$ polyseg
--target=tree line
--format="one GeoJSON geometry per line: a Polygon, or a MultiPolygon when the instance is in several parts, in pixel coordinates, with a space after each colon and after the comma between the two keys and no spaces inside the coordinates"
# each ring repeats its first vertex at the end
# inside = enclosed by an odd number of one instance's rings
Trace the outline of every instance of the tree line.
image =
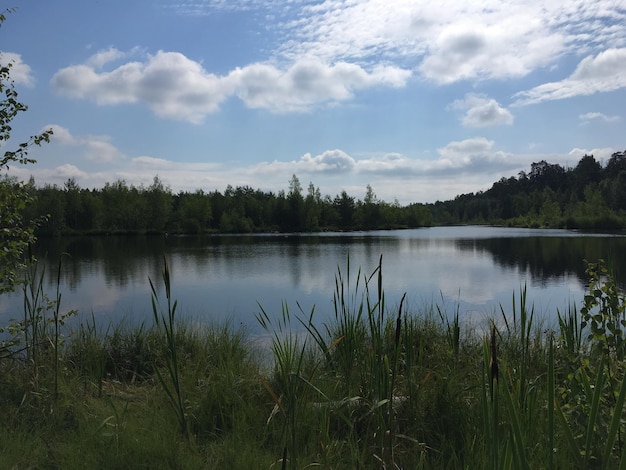
{"type": "Polygon", "coordinates": [[[529,172],[520,172],[517,177],[502,178],[485,191],[459,195],[451,200],[429,204],[416,203],[402,206],[396,201],[389,203],[378,199],[371,186],[367,185],[363,199],[358,199],[344,191],[334,197],[321,195],[319,188],[311,182],[305,192],[296,174],[292,176],[287,190],[269,192],[247,186],[227,187],[225,191],[172,192],[157,175],[149,186],[128,185],[124,180],[107,183],[100,189],[82,189],[74,179],[68,179],[63,186],[47,184],[38,187],[32,178],[26,185],[30,202],[24,209],[24,220],[39,220],[36,235],[45,236],[77,233],[180,233],[191,234],[214,233],[298,232],[415,228],[436,225],[467,224],[485,224],[532,227],[599,229],[626,229],[626,151],[613,153],[605,167],[591,155],[584,155],[575,167],[569,168],[543,160],[532,164],[529,172]]]}
{"type": "Polygon", "coordinates": [[[413,228],[432,225],[430,212],[424,204],[401,206],[398,202],[388,203],[378,199],[370,185],[361,201],[343,191],[333,198],[321,195],[319,188],[310,183],[305,193],[297,176],[292,176],[288,191],[268,192],[246,186],[228,186],[224,192],[217,191],[172,192],[156,175],[149,187],[129,185],[123,180],[107,183],[100,189],[80,188],[75,179],[68,179],[63,186],[46,184],[39,188],[33,179],[27,184],[32,201],[25,210],[24,219],[32,220],[46,216],[38,223],[37,236],[52,236],[64,234],[145,233],[183,233],[187,234],[222,233],[343,231],[381,229],[413,228]]]}
{"type": "Polygon", "coordinates": [[[568,168],[543,161],[533,163],[529,173],[521,171],[517,177],[503,178],[493,184],[489,190],[461,195],[452,200],[436,203],[428,206],[435,224],[484,223],[513,226],[582,229],[626,229],[626,151],[613,153],[604,167],[593,155],[584,155],[574,168],[568,168]]]}

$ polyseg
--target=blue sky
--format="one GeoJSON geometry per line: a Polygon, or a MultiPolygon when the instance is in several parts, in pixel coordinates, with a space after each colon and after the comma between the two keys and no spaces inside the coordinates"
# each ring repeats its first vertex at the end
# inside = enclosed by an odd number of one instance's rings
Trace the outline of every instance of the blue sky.
{"type": "Polygon", "coordinates": [[[269,0],[66,0],[58,2],[3,1],[4,8],[17,7],[0,29],[1,62],[13,61],[12,75],[21,100],[30,106],[14,123],[13,144],[47,127],[55,129],[52,143],[32,152],[36,165],[11,167],[11,173],[25,179],[33,174],[37,184],[61,184],[73,177],[81,187],[94,188],[121,179],[132,185],[150,185],[155,174],[174,191],[223,191],[227,185],[246,185],[268,191],[287,190],[292,174],[296,174],[305,189],[310,182],[332,197],[344,190],[361,200],[369,183],[379,199],[403,204],[451,199],[460,194],[488,189],[495,180],[529,170],[531,163],[542,160],[573,167],[586,152],[605,162],[613,152],[626,149],[626,0],[537,1],[269,0]]]}

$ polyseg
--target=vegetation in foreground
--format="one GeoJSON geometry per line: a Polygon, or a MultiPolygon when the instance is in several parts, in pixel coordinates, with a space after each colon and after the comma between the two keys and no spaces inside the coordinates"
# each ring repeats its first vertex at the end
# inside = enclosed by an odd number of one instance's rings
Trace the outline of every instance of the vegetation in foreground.
{"type": "Polygon", "coordinates": [[[230,325],[202,327],[176,319],[175,289],[166,262],[161,281],[152,283],[154,320],[152,326],[98,325],[93,318],[84,320],[65,338],[59,330],[67,314],[61,313],[59,292],[50,300],[42,290],[41,276],[34,269],[24,287],[25,317],[8,328],[0,352],[0,452],[3,468],[204,468],[626,468],[625,425],[622,418],[626,393],[624,328],[626,300],[603,263],[588,264],[589,290],[579,309],[559,312],[557,331],[542,329],[526,301],[525,289],[494,317],[487,331],[476,330],[436,308],[416,315],[407,312],[403,298],[392,305],[383,293],[382,260],[369,276],[348,266],[336,274],[334,321],[321,326],[315,322],[315,313],[285,305],[281,313],[260,310],[258,320],[268,335],[256,341],[230,325]]]}
{"type": "MultiPolygon", "coordinates": [[[[41,275],[32,264],[23,287],[24,315],[3,330],[0,351],[0,465],[4,468],[447,468],[625,468],[623,408],[626,397],[624,326],[626,302],[613,277],[601,263],[588,265],[589,290],[580,308],[558,313],[558,331],[541,330],[523,290],[511,308],[493,320],[487,335],[437,310],[409,315],[402,300],[390,306],[383,295],[382,261],[371,275],[338,271],[334,298],[335,316],[331,323],[319,326],[311,313],[285,305],[281,313],[260,311],[257,319],[267,333],[266,343],[255,345],[246,334],[227,325],[204,328],[178,320],[167,263],[163,272],[164,298],[152,281],[154,319],[152,326],[100,325],[93,318],[84,320],[66,339],[61,334],[63,323],[72,312],[62,312],[59,287],[52,299],[45,294],[41,275]]],[[[114,226],[114,230],[157,231],[166,228],[173,198],[156,177],[152,188],[139,191],[119,182],[100,193],[114,202],[105,204],[70,180],[63,191],[43,187],[37,206],[33,206],[34,186],[3,177],[0,181],[0,293],[16,287],[18,267],[37,230],[54,234],[61,228],[103,230],[103,208],[110,207],[128,227],[114,226]],[[55,194],[63,197],[43,212],[33,212],[54,200],[55,194]],[[147,217],[137,201],[155,210],[147,217]]],[[[614,155],[604,171],[591,156],[585,156],[571,174],[580,191],[568,194],[562,169],[540,161],[527,178],[503,180],[484,198],[463,198],[438,213],[463,221],[476,217],[516,217],[515,209],[545,221],[559,220],[572,207],[572,217],[624,222],[624,153],[614,155]],[[496,188],[506,193],[501,205],[496,188]]],[[[289,195],[267,198],[273,204],[257,205],[264,194],[241,188],[214,197],[242,204],[222,207],[219,223],[221,231],[248,231],[254,227],[272,227],[270,220],[277,220],[290,230],[309,230],[334,226],[343,229],[368,222],[411,225],[430,223],[429,212],[419,204],[406,209],[377,202],[370,186],[363,205],[344,193],[331,201],[310,185],[306,200],[294,174],[289,195]],[[270,207],[273,218],[260,209],[270,207]]],[[[203,232],[216,220],[203,192],[177,195],[179,217],[173,220],[185,231],[203,232]]],[[[8,65],[0,67],[0,139],[3,145],[10,139],[12,119],[28,108],[17,100],[8,65]]],[[[0,172],[12,165],[32,163],[27,150],[50,140],[48,129],[0,156],[0,172]]]]}

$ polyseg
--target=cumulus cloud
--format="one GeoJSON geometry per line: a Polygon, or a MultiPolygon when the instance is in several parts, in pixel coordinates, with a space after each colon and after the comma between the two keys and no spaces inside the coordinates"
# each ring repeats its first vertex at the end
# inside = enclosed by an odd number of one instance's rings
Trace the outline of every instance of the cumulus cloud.
{"type": "Polygon", "coordinates": [[[220,76],[207,72],[201,64],[186,57],[182,53],[161,51],[142,62],[127,62],[108,72],[100,70],[107,62],[125,56],[113,49],[94,54],[85,64],[69,66],[58,71],[52,78],[52,85],[61,93],[74,98],[89,99],[103,105],[144,102],[157,116],[199,123],[207,115],[218,110],[221,103],[233,95],[239,97],[248,107],[268,109],[274,112],[305,111],[319,103],[343,101],[353,97],[355,91],[377,86],[402,87],[412,72],[391,66],[377,66],[368,71],[358,65],[341,62],[331,65],[316,60],[304,59],[293,64],[285,70],[270,64],[258,63],[235,69],[225,76],[220,76]]]}
{"type": "Polygon", "coordinates": [[[155,114],[161,117],[200,122],[206,114],[216,111],[221,102],[225,100],[232,91],[226,82],[215,75],[205,71],[199,63],[189,59],[180,53],[159,51],[155,55],[151,55],[143,62],[128,62],[110,71],[100,71],[99,68],[105,65],[107,61],[122,56],[112,49],[91,57],[85,64],[66,67],[58,71],[52,78],[52,85],[62,94],[75,98],[90,99],[99,104],[107,105],[142,102],[146,103],[155,114]]]}
{"type": "Polygon", "coordinates": [[[97,136],[89,136],[84,138],[82,142],[86,149],[86,153],[85,155],[88,160],[101,163],[109,163],[124,159],[124,155],[111,143],[107,137],[97,136]]]}
{"type": "Polygon", "coordinates": [[[79,147],[82,151],[83,158],[94,162],[105,163],[110,163],[125,159],[124,155],[116,146],[111,143],[110,137],[93,135],[75,136],[66,128],[57,124],[44,125],[44,129],[53,129],[53,134],[51,137],[51,142],[64,146],[79,147]]]}
{"type": "Polygon", "coordinates": [[[115,48],[111,47],[109,49],[103,50],[98,52],[90,57],[87,62],[87,65],[96,69],[100,69],[105,65],[113,61],[127,57],[133,54],[136,50],[136,49],[128,53],[125,53],[115,48]]]}
{"type": "Polygon", "coordinates": [[[473,22],[465,24],[452,23],[443,29],[429,48],[429,53],[418,68],[425,77],[439,83],[446,84],[468,79],[498,79],[524,76],[533,70],[549,64],[563,49],[563,36],[555,31],[551,35],[541,34],[536,29],[539,25],[525,13],[521,18],[513,16],[506,18],[492,18],[487,14],[473,22]]]}
{"type": "Polygon", "coordinates": [[[459,175],[481,174],[484,178],[488,175],[498,175],[519,165],[521,161],[503,152],[494,150],[495,142],[482,137],[477,137],[460,141],[453,141],[438,149],[438,158],[416,158],[393,152],[371,155],[365,158],[356,158],[339,149],[325,151],[318,155],[305,154],[300,159],[289,162],[277,161],[262,163],[254,167],[254,173],[270,176],[276,175],[307,174],[311,175],[324,173],[324,177],[341,177],[345,180],[365,178],[382,178],[395,179],[403,181],[421,177],[450,178],[459,175]]]}
{"type": "MultiPolygon", "coordinates": [[[[145,155],[94,166],[92,161],[82,158],[75,163],[55,164],[54,150],[65,157],[67,149],[51,146],[46,150],[50,157],[32,168],[16,167],[11,169],[11,173],[25,180],[32,174],[36,181],[61,185],[69,178],[75,178],[81,187],[103,187],[105,183],[123,179],[129,185],[139,186],[151,184],[156,173],[174,191],[216,190],[223,191],[228,183],[234,186],[248,186],[266,191],[285,190],[292,175],[296,174],[304,184],[311,182],[320,187],[321,194],[333,196],[344,190],[357,197],[365,193],[366,184],[372,185],[379,199],[390,202],[397,198],[403,204],[451,199],[460,194],[485,190],[502,177],[517,175],[519,171],[528,171],[532,162],[544,160],[571,166],[584,154],[593,154],[599,161],[606,161],[616,149],[574,149],[564,154],[518,154],[506,153],[496,149],[496,143],[483,137],[469,139],[451,142],[439,148],[436,155],[408,156],[394,151],[357,158],[340,149],[327,150],[316,155],[308,153],[291,161],[276,161],[244,166],[177,161],[145,155]],[[45,168],[45,163],[50,163],[50,168],[45,168]]],[[[78,145],[71,150],[86,150],[78,145]]],[[[77,141],[82,141],[83,137],[73,137],[77,141]]]]}
{"type": "Polygon", "coordinates": [[[563,99],[581,95],[590,95],[600,92],[607,92],[626,87],[626,47],[617,49],[608,49],[594,56],[590,55],[584,58],[578,65],[575,71],[567,78],[561,81],[543,84],[529,90],[520,92],[513,96],[517,99],[514,105],[525,105],[538,103],[546,101],[563,99]]]}
{"type": "Polygon", "coordinates": [[[493,150],[494,142],[483,137],[476,137],[459,141],[453,141],[437,150],[439,158],[426,164],[426,171],[439,175],[448,175],[461,174],[466,175],[473,174],[477,175],[482,172],[485,176],[490,175],[498,175],[515,168],[519,165],[519,161],[504,152],[493,150]]]}
{"type": "Polygon", "coordinates": [[[305,154],[299,162],[303,168],[310,172],[344,172],[352,170],[355,165],[355,160],[347,154],[341,150],[337,149],[333,150],[328,150],[314,157],[309,153],[305,154]]]}
{"type": "Polygon", "coordinates": [[[5,66],[10,65],[10,76],[12,81],[16,84],[21,84],[26,86],[30,86],[34,85],[34,78],[30,66],[22,61],[21,55],[16,53],[0,51],[0,65],[5,66]]]}
{"type": "Polygon", "coordinates": [[[590,149],[578,148],[573,148],[568,154],[568,156],[574,158],[576,163],[581,158],[586,155],[593,155],[596,160],[601,161],[608,161],[612,154],[618,150],[609,147],[607,148],[594,148],[590,149]]]}
{"type": "Polygon", "coordinates": [[[617,122],[621,120],[620,116],[614,115],[610,116],[603,113],[597,112],[587,112],[589,113],[579,114],[579,118],[582,124],[586,124],[594,120],[599,120],[608,123],[617,122]]]}
{"type": "Polygon", "coordinates": [[[457,160],[460,155],[464,157],[468,155],[483,154],[493,148],[494,142],[482,137],[477,137],[475,138],[468,139],[461,141],[453,141],[449,143],[444,147],[438,149],[438,153],[444,158],[452,160],[457,160]]]}
{"type": "MultiPolygon", "coordinates": [[[[260,18],[266,18],[265,27],[273,29],[280,42],[265,61],[240,66],[223,75],[212,74],[199,63],[178,52],[161,51],[135,61],[119,62],[140,54],[137,48],[125,53],[113,48],[97,52],[84,63],[60,69],[52,79],[53,86],[64,95],[95,101],[100,104],[143,103],[160,117],[198,123],[232,97],[238,97],[249,107],[269,110],[278,113],[307,111],[320,104],[333,104],[354,98],[357,92],[374,86],[403,87],[414,73],[437,84],[449,84],[464,80],[485,80],[523,77],[540,68],[557,68],[561,58],[570,54],[589,54],[569,78],[560,82],[549,83],[516,94],[517,104],[523,104],[617,89],[624,86],[624,55],[626,10],[610,0],[583,0],[568,3],[533,0],[447,2],[444,9],[439,2],[416,2],[412,0],[371,0],[364,2],[329,0],[322,2],[289,2],[285,5],[265,0],[210,1],[202,2],[175,2],[169,5],[173,11],[189,14],[211,14],[220,10],[261,12],[260,18]]],[[[489,115],[497,122],[508,122],[513,118],[496,102],[480,110],[469,111],[466,120],[468,127],[486,127],[489,115]]]]}
{"type": "Polygon", "coordinates": [[[382,174],[408,175],[413,174],[417,169],[419,172],[419,165],[418,161],[412,160],[400,153],[391,152],[378,156],[374,156],[368,159],[360,160],[358,163],[358,167],[359,171],[367,173],[382,174]]]}
{"type": "Polygon", "coordinates": [[[232,71],[226,79],[233,83],[237,95],[248,107],[268,109],[275,112],[291,112],[306,111],[316,104],[342,101],[353,98],[355,91],[379,85],[383,86],[400,87],[404,85],[411,74],[410,71],[390,66],[380,66],[369,72],[357,65],[344,62],[328,65],[317,60],[303,59],[284,71],[270,64],[254,64],[232,71]]]}
{"type": "Polygon", "coordinates": [[[80,179],[85,179],[89,177],[88,173],[84,172],[74,165],[70,164],[64,164],[59,166],[52,170],[51,175],[54,179],[55,178],[62,180],[66,180],[71,178],[80,179]]]}
{"type": "Polygon", "coordinates": [[[53,133],[51,137],[51,142],[56,142],[63,145],[74,145],[78,144],[77,139],[72,135],[68,129],[62,126],[55,124],[49,124],[51,125],[44,126],[41,131],[42,132],[48,129],[52,129],[53,133]]]}
{"type": "Polygon", "coordinates": [[[495,100],[479,94],[468,94],[461,100],[457,100],[452,103],[452,109],[459,109],[467,111],[462,120],[464,127],[480,128],[489,127],[500,125],[509,125],[513,123],[514,118],[510,111],[503,107],[495,100]]]}

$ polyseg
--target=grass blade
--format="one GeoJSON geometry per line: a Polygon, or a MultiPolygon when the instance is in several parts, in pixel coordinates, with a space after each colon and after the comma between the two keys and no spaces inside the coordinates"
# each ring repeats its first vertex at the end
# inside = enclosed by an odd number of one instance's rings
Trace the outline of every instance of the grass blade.
{"type": "Polygon", "coordinates": [[[626,395],[626,375],[622,380],[622,381],[619,393],[611,421],[602,460],[603,464],[603,468],[607,468],[608,463],[612,452],[617,433],[621,423],[622,417],[622,411],[626,395]]]}
{"type": "Polygon", "coordinates": [[[584,460],[584,468],[589,468],[589,463],[591,456],[591,450],[594,433],[594,428],[599,412],[600,396],[601,398],[605,377],[604,372],[606,359],[602,357],[594,384],[595,386],[593,396],[591,403],[591,408],[587,425],[584,460]]]}

